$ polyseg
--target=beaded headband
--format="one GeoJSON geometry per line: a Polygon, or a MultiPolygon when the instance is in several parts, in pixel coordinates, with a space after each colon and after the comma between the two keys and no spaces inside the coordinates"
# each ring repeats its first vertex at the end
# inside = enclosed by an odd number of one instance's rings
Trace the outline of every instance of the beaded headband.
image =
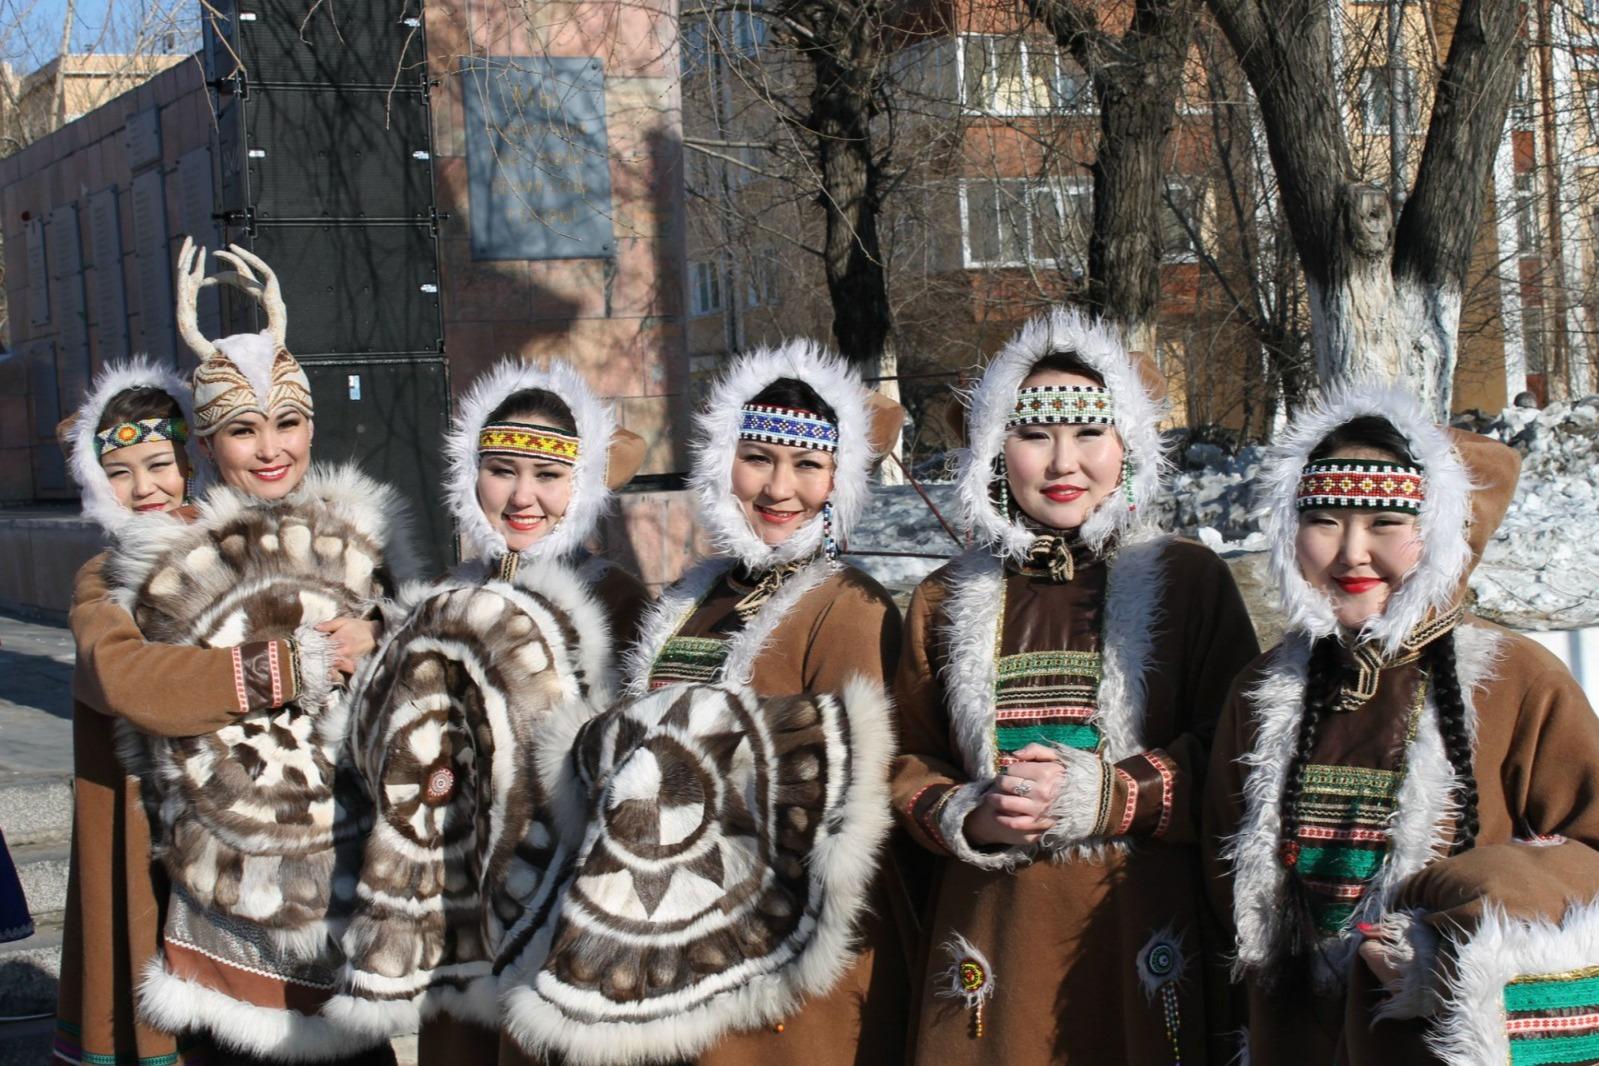
{"type": "Polygon", "coordinates": [[[837,452],[839,438],[838,425],[809,410],[761,404],[747,404],[742,407],[739,439],[831,452],[837,452]]]}
{"type": "Polygon", "coordinates": [[[533,424],[507,421],[487,423],[479,433],[478,448],[479,456],[492,455],[549,460],[574,466],[579,454],[579,437],[550,427],[533,424]]]}
{"type": "Polygon", "coordinates": [[[1101,386],[1037,386],[1018,389],[1014,409],[1007,417],[1006,426],[1061,424],[1084,425],[1113,425],[1116,417],[1114,400],[1109,390],[1101,386]]]}
{"type": "Polygon", "coordinates": [[[1325,508],[1355,508],[1419,514],[1424,495],[1423,471],[1417,467],[1377,460],[1347,459],[1325,459],[1311,462],[1303,466],[1296,496],[1297,511],[1325,508]]]}
{"type": "Polygon", "coordinates": [[[160,417],[120,423],[95,434],[94,441],[95,455],[100,456],[107,452],[146,443],[170,441],[181,445],[188,440],[189,432],[187,422],[181,418],[160,417]]]}

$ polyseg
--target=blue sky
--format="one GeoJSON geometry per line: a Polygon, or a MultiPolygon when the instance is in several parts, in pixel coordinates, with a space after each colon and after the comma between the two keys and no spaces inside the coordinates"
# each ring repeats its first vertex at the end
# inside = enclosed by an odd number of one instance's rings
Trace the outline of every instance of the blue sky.
{"type": "MultiPolygon", "coordinates": [[[[200,0],[74,0],[73,51],[97,50],[104,52],[126,51],[139,26],[177,27],[180,47],[186,40],[197,47],[200,0]]],[[[53,58],[59,46],[67,0],[0,0],[0,46],[4,59],[29,72],[53,58]]]]}

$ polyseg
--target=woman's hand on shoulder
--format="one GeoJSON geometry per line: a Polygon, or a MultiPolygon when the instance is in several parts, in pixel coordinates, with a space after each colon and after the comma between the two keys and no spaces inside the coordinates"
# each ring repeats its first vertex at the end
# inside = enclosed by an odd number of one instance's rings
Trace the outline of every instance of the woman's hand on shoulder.
{"type": "Polygon", "coordinates": [[[988,790],[966,820],[964,828],[969,841],[976,845],[1033,846],[1054,824],[1049,811],[1064,782],[1065,770],[1052,751],[1043,745],[1031,744],[1015,753],[1016,761],[991,783],[988,790]]]}
{"type": "Polygon", "coordinates": [[[314,628],[328,635],[333,665],[338,672],[346,676],[353,675],[362,659],[374,650],[379,630],[375,621],[350,617],[340,617],[319,624],[314,628]]]}

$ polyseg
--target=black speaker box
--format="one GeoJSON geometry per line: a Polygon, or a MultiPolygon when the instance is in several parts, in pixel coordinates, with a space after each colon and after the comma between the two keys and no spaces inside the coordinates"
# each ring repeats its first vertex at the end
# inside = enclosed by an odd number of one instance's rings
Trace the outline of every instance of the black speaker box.
{"type": "Polygon", "coordinates": [[[317,462],[356,461],[368,475],[393,485],[408,504],[413,544],[424,557],[426,577],[439,576],[454,561],[453,530],[444,499],[443,439],[448,429],[449,385],[446,365],[442,357],[356,359],[302,359],[311,386],[316,410],[313,453],[317,462]]]}
{"type": "Polygon", "coordinates": [[[424,78],[425,55],[421,0],[209,0],[201,14],[208,76],[212,81],[240,76],[251,85],[417,86],[424,78]]]}

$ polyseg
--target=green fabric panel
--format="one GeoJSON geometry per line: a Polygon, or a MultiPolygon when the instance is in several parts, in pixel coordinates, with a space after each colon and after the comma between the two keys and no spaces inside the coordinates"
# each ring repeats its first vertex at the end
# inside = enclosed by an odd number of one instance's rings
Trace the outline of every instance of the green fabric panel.
{"type": "Polygon", "coordinates": [[[1556,1066],[1560,1064],[1578,1064],[1591,1063],[1599,1059],[1599,1032],[1574,1036],[1562,1036],[1527,1039],[1513,1036],[1510,1041],[1510,1061],[1513,1066],[1556,1066]]]}
{"type": "Polygon", "coordinates": [[[1519,982],[1506,986],[1504,994],[1506,1012],[1545,1011],[1581,1007],[1599,1007],[1599,975],[1580,979],[1557,979],[1542,981],[1519,982]]]}
{"type": "Polygon", "coordinates": [[[1003,752],[1014,752],[1032,743],[1057,744],[1081,750],[1092,751],[1099,747],[1101,736],[1096,726],[1079,723],[1064,722],[1060,723],[1041,723],[1011,726],[1002,724],[996,728],[998,749],[1003,752]]]}
{"type": "Polygon", "coordinates": [[[1300,852],[1298,867],[1302,875],[1317,877],[1334,876],[1341,879],[1365,881],[1371,877],[1381,865],[1385,854],[1383,850],[1369,850],[1345,847],[1303,847],[1300,852]]]}

